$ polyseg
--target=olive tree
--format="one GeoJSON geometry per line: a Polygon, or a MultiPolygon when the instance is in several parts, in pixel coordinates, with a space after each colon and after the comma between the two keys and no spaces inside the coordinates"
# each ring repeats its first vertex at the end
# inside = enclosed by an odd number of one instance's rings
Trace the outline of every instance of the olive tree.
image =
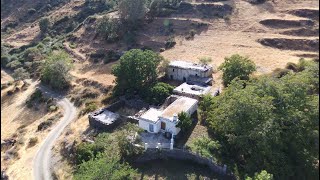
{"type": "Polygon", "coordinates": [[[71,79],[69,72],[72,66],[72,61],[68,54],[67,53],[63,51],[59,51],[51,54],[46,58],[41,72],[41,81],[49,85],[53,88],[59,89],[63,89],[68,87],[70,83],[70,77],[71,79]]]}
{"type": "Polygon", "coordinates": [[[247,57],[244,57],[237,54],[235,54],[230,57],[226,57],[224,63],[222,63],[219,67],[219,69],[223,71],[223,74],[222,79],[225,86],[228,86],[232,80],[238,77],[241,80],[247,80],[249,79],[249,75],[256,70],[256,66],[255,66],[254,62],[247,57]]]}

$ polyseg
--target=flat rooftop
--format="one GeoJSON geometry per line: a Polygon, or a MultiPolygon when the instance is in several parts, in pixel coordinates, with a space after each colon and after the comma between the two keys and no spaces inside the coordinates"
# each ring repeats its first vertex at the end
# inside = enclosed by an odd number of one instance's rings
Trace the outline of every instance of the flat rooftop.
{"type": "Polygon", "coordinates": [[[174,89],[173,92],[179,93],[183,93],[195,95],[199,96],[204,94],[209,93],[209,92],[211,88],[211,86],[195,85],[197,84],[191,85],[187,83],[184,83],[174,89]]]}
{"type": "Polygon", "coordinates": [[[162,117],[167,118],[171,120],[174,114],[177,114],[183,111],[187,111],[194,105],[198,102],[197,100],[190,98],[181,96],[181,97],[176,100],[172,103],[165,109],[161,115],[162,117]]]}
{"type": "Polygon", "coordinates": [[[202,71],[207,71],[213,68],[211,67],[213,66],[207,65],[203,65],[189,62],[177,60],[175,61],[171,61],[169,65],[171,67],[175,67],[183,69],[190,69],[202,71]]]}
{"type": "Polygon", "coordinates": [[[107,110],[104,110],[104,111],[98,114],[94,115],[91,116],[95,119],[95,120],[103,123],[104,124],[108,125],[113,123],[114,122],[120,117],[119,114],[117,114],[107,110]]]}
{"type": "Polygon", "coordinates": [[[151,108],[141,116],[139,117],[144,119],[147,120],[148,120],[155,123],[156,122],[157,122],[159,118],[157,118],[161,115],[162,111],[154,108],[151,108]]]}

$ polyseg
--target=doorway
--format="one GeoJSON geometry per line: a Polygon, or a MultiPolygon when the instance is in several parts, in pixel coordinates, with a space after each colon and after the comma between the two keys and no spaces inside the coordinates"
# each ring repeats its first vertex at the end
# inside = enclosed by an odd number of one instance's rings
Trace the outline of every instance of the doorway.
{"type": "Polygon", "coordinates": [[[161,122],[161,129],[164,130],[166,129],[166,123],[165,122],[161,122]]]}

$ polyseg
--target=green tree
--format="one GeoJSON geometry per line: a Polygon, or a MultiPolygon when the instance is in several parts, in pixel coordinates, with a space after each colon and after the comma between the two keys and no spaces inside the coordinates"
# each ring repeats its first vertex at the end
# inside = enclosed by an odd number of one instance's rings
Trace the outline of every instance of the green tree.
{"type": "Polygon", "coordinates": [[[137,176],[137,171],[131,167],[126,163],[121,163],[119,156],[115,156],[111,153],[110,155],[104,154],[100,154],[95,158],[80,164],[74,176],[74,179],[77,180],[99,179],[122,180],[128,180],[132,179],[137,176]]]}
{"type": "Polygon", "coordinates": [[[215,97],[210,107],[208,120],[209,130],[215,134],[224,150],[224,154],[228,154],[230,158],[236,161],[240,171],[244,175],[245,173],[252,174],[264,169],[271,173],[278,179],[288,178],[309,179],[313,179],[318,178],[318,169],[314,167],[314,163],[319,159],[319,149],[317,143],[319,140],[319,126],[318,122],[319,114],[319,99],[317,92],[311,91],[316,83],[314,76],[319,73],[318,64],[314,68],[308,67],[303,71],[295,74],[289,74],[281,78],[261,77],[254,79],[250,82],[246,82],[245,88],[243,80],[237,81],[233,80],[229,86],[220,96],[215,97]]]}
{"type": "Polygon", "coordinates": [[[106,16],[104,16],[100,21],[97,26],[97,32],[101,34],[108,42],[114,42],[118,40],[119,39],[119,35],[121,28],[120,29],[121,23],[116,19],[110,19],[106,16]]]}
{"type": "Polygon", "coordinates": [[[228,86],[232,80],[236,78],[237,77],[241,80],[249,80],[249,75],[256,70],[256,66],[255,65],[249,58],[241,56],[237,54],[235,54],[230,57],[226,57],[225,60],[225,62],[220,65],[219,69],[223,71],[223,74],[222,79],[225,86],[228,86]]]}
{"type": "Polygon", "coordinates": [[[178,123],[177,127],[181,128],[181,132],[183,133],[188,131],[191,128],[192,124],[192,120],[190,116],[185,112],[180,112],[178,115],[179,122],[178,123]]]}
{"type": "Polygon", "coordinates": [[[273,175],[268,173],[267,171],[263,170],[259,173],[255,173],[254,177],[253,178],[249,177],[246,178],[246,180],[273,180],[273,175]]]}
{"type": "Polygon", "coordinates": [[[172,94],[174,88],[170,85],[162,82],[159,82],[149,89],[149,92],[147,94],[147,98],[146,96],[147,101],[156,105],[162,104],[165,100],[166,98],[172,94]]]}
{"type": "Polygon", "coordinates": [[[134,49],[125,53],[120,59],[120,63],[113,67],[112,73],[116,76],[116,85],[114,91],[116,95],[122,95],[126,93],[131,94],[138,93],[143,95],[149,87],[150,87],[157,81],[158,73],[157,68],[160,63],[163,59],[162,56],[152,51],[148,50],[143,51],[138,49],[134,49]]]}
{"type": "Polygon", "coordinates": [[[48,30],[50,25],[50,21],[49,18],[45,17],[45,18],[40,19],[39,24],[40,30],[42,33],[46,33],[48,30]]]}
{"type": "Polygon", "coordinates": [[[211,103],[212,105],[214,101],[213,100],[214,97],[213,96],[209,94],[206,94],[202,96],[198,106],[201,119],[201,123],[204,124],[206,123],[206,120],[208,116],[208,114],[211,108],[210,109],[211,103]]]}
{"type": "Polygon", "coordinates": [[[46,59],[41,71],[41,81],[45,83],[50,85],[53,88],[59,89],[63,89],[68,87],[71,79],[69,72],[72,67],[72,61],[68,54],[62,51],[58,51],[60,52],[53,53],[49,55],[46,59]]]}
{"type": "Polygon", "coordinates": [[[146,11],[146,1],[144,0],[120,0],[118,7],[119,7],[119,14],[121,19],[130,23],[135,23],[135,22],[144,20],[145,15],[146,11]]]}

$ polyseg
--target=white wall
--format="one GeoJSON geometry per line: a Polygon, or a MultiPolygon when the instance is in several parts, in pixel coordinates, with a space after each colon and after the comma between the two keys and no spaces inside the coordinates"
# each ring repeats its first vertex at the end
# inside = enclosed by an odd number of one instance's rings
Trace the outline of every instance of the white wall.
{"type": "Polygon", "coordinates": [[[167,76],[170,80],[172,75],[174,80],[178,80],[183,81],[184,76],[186,79],[191,75],[202,77],[207,77],[211,76],[212,72],[212,70],[209,70],[205,72],[199,70],[189,69],[184,69],[172,67],[169,67],[167,70],[167,76]],[[173,70],[174,68],[174,72],[173,70]]]}
{"type": "Polygon", "coordinates": [[[141,119],[139,121],[139,127],[145,130],[146,130],[151,133],[158,133],[160,129],[160,121],[159,121],[156,123],[152,123],[152,122],[141,119]],[[149,129],[149,124],[152,124],[154,128],[154,132],[150,132],[149,129]]]}

